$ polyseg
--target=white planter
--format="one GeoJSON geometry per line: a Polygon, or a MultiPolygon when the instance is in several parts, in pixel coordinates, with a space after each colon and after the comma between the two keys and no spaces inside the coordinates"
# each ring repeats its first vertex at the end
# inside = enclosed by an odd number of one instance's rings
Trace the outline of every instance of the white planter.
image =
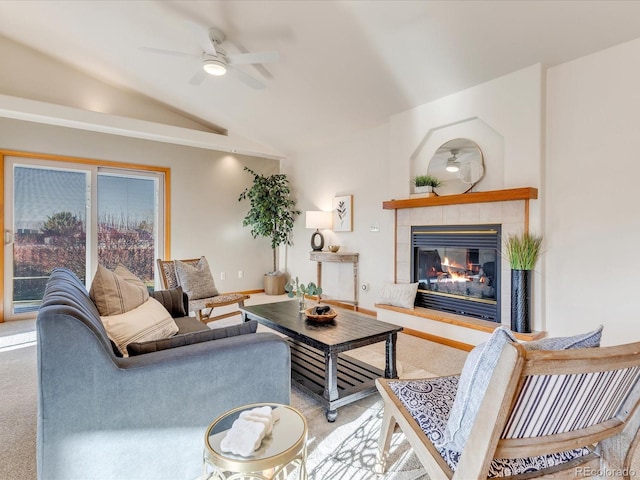
{"type": "Polygon", "coordinates": [[[435,196],[435,193],[433,191],[433,187],[431,186],[414,186],[414,193],[410,196],[421,197],[426,197],[435,196]]]}

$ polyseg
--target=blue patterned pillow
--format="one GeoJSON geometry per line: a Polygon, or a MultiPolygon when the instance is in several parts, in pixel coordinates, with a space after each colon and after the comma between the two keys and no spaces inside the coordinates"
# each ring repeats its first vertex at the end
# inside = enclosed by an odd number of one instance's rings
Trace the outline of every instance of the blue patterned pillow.
{"type": "Polygon", "coordinates": [[[526,350],[561,350],[581,348],[590,348],[599,347],[603,328],[601,324],[598,328],[593,331],[583,334],[567,337],[556,337],[544,338],[540,340],[522,343],[526,350]]]}
{"type": "Polygon", "coordinates": [[[462,369],[454,402],[442,440],[435,447],[462,452],[478,413],[498,360],[505,345],[516,342],[515,338],[507,327],[503,326],[496,328],[488,341],[475,347],[468,356],[462,369]]]}

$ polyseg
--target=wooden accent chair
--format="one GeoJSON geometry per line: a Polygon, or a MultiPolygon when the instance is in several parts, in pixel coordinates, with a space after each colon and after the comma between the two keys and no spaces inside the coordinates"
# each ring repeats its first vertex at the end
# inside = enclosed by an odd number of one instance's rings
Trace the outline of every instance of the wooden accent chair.
{"type": "Polygon", "coordinates": [[[413,380],[377,379],[377,387],[384,401],[384,414],[379,443],[378,473],[383,473],[395,425],[400,427],[432,480],[445,479],[484,479],[503,475],[508,478],[571,478],[595,476],[629,479],[632,458],[638,442],[640,386],[640,342],[621,346],[552,351],[548,350],[526,350],[521,344],[511,343],[501,350],[494,370],[465,444],[460,453],[440,446],[458,384],[458,376],[413,380]]]}
{"type": "MultiPolygon", "coordinates": [[[[214,308],[224,306],[236,304],[240,307],[244,307],[244,301],[250,298],[250,295],[239,293],[227,293],[201,299],[193,300],[189,299],[189,311],[193,311],[197,319],[204,323],[207,323],[239,314],[239,310],[234,311],[215,316],[212,316],[214,308]]],[[[180,285],[175,268],[174,260],[167,260],[157,259],[157,265],[163,288],[168,289],[175,288],[180,285]]],[[[180,261],[195,266],[201,260],[197,258],[195,259],[186,259],[180,261]]]]}

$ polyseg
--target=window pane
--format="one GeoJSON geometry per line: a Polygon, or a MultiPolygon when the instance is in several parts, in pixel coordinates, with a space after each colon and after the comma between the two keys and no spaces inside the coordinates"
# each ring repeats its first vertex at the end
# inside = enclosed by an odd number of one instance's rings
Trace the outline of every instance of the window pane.
{"type": "Polygon", "coordinates": [[[156,178],[108,174],[100,173],[98,179],[98,262],[109,269],[114,269],[120,262],[137,276],[149,287],[153,287],[154,281],[155,237],[156,227],[155,195],[157,182],[156,178]]]}
{"type": "Polygon", "coordinates": [[[83,282],[86,274],[86,213],[87,173],[17,166],[14,169],[14,201],[13,290],[13,313],[37,309],[43,296],[46,282],[54,267],[65,267],[73,271],[83,282]]]}

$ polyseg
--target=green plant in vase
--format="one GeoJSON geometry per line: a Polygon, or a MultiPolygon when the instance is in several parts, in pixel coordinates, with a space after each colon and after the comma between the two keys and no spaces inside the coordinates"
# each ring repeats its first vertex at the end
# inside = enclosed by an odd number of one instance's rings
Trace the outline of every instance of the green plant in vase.
{"type": "Polygon", "coordinates": [[[317,296],[318,302],[321,300],[322,288],[317,286],[314,282],[310,282],[306,285],[299,282],[299,278],[295,277],[295,284],[290,281],[285,285],[285,292],[287,292],[288,297],[292,298],[297,296],[301,312],[305,310],[306,304],[306,295],[313,296],[317,296]]]}
{"type": "Polygon", "coordinates": [[[513,270],[533,270],[541,253],[543,236],[538,234],[527,232],[522,233],[509,235],[505,243],[505,247],[504,254],[508,260],[513,270]]]}
{"type": "Polygon", "coordinates": [[[509,235],[505,242],[503,252],[511,267],[511,329],[516,332],[531,333],[530,315],[531,307],[531,272],[534,268],[542,252],[543,235],[527,232],[509,235]]]}
{"type": "Polygon", "coordinates": [[[414,193],[429,193],[433,192],[433,188],[436,188],[441,185],[442,182],[436,177],[431,175],[418,175],[413,178],[412,182],[414,185],[414,193]]]}

